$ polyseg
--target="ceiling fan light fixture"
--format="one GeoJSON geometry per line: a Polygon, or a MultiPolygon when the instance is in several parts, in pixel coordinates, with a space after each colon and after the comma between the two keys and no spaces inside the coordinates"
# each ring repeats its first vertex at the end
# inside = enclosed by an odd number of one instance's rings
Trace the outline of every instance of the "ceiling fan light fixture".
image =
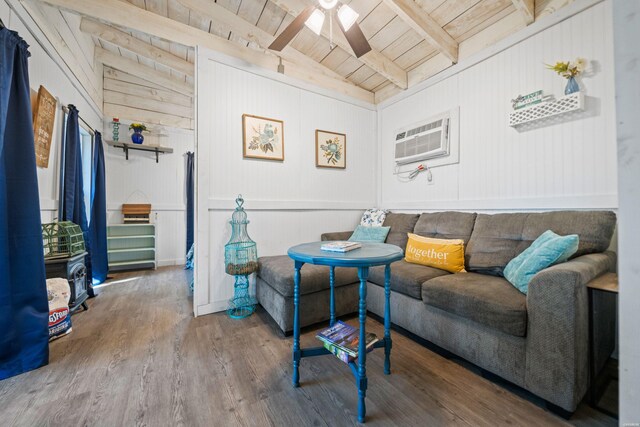
{"type": "Polygon", "coordinates": [[[318,0],[321,7],[322,7],[326,10],[329,10],[336,6],[338,0],[318,0]]]}
{"type": "Polygon", "coordinates": [[[325,13],[318,9],[315,9],[313,12],[305,22],[305,25],[317,35],[321,34],[322,29],[325,18],[325,13]]]}
{"type": "Polygon", "coordinates": [[[337,15],[340,22],[345,31],[348,31],[356,22],[359,16],[359,14],[355,12],[352,8],[346,5],[342,5],[338,10],[337,15]]]}

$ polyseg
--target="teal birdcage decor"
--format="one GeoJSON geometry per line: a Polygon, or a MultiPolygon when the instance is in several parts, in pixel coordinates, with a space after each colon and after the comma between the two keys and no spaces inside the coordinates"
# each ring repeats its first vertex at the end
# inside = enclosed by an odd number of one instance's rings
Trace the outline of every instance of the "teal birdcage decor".
{"type": "Polygon", "coordinates": [[[232,234],[230,240],[225,246],[225,269],[226,273],[235,277],[234,292],[234,296],[229,302],[229,306],[227,310],[228,315],[232,318],[239,319],[250,316],[255,310],[256,301],[249,293],[249,276],[253,273],[257,271],[258,267],[256,243],[250,238],[247,232],[247,215],[243,208],[244,200],[240,194],[236,200],[237,207],[233,213],[230,223],[232,227],[232,234]]]}
{"type": "Polygon", "coordinates": [[[43,224],[42,229],[44,253],[44,257],[48,259],[53,258],[59,258],[70,257],[85,251],[85,247],[83,233],[79,226],[69,221],[63,221],[43,224]]]}

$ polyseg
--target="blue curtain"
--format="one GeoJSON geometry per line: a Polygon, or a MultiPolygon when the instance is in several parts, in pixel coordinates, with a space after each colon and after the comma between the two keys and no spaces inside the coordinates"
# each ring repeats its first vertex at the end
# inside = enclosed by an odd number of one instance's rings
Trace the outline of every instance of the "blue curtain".
{"type": "Polygon", "coordinates": [[[92,276],[94,286],[106,281],[108,270],[107,237],[106,206],[105,177],[105,169],[104,154],[101,133],[96,131],[94,137],[92,168],[91,203],[91,211],[89,227],[90,233],[92,276]]]}
{"type": "MultiPolygon", "coordinates": [[[[81,153],[81,142],[78,118],[78,111],[76,107],[70,104],[68,107],[68,111],[65,135],[64,154],[64,162],[61,199],[61,206],[60,221],[70,221],[80,226],[83,233],[87,255],[85,258],[85,264],[88,278],[92,278],[91,249],[91,242],[84,200],[83,187],[83,177],[81,153]]],[[[88,295],[91,297],[95,296],[92,286],[89,280],[87,284],[88,290],[88,295]]]]}
{"type": "Polygon", "coordinates": [[[187,208],[186,246],[186,253],[188,253],[192,246],[194,241],[194,152],[186,152],[187,159],[186,162],[186,181],[187,203],[186,210],[187,208]]]}
{"type": "Polygon", "coordinates": [[[37,179],[28,70],[28,46],[16,33],[5,28],[0,28],[0,380],[40,367],[48,363],[48,301],[46,287],[38,187],[37,179]]]}

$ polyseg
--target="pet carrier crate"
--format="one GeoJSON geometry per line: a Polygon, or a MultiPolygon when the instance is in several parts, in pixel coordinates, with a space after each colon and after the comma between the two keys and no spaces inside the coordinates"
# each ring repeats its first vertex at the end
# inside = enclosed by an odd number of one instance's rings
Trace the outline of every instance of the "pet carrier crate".
{"type": "Polygon", "coordinates": [[[85,246],[82,229],[79,226],[69,221],[57,222],[42,224],[42,231],[44,251],[44,257],[48,259],[61,258],[65,258],[85,252],[85,246]]]}
{"type": "Polygon", "coordinates": [[[225,269],[226,273],[235,277],[234,292],[234,296],[229,302],[229,306],[227,312],[230,317],[238,319],[248,317],[254,312],[256,304],[255,298],[251,297],[249,293],[249,275],[257,271],[258,267],[256,243],[248,236],[247,229],[248,220],[247,215],[243,208],[244,201],[241,194],[236,199],[237,206],[232,216],[230,223],[232,227],[232,234],[230,240],[225,246],[225,269]]]}

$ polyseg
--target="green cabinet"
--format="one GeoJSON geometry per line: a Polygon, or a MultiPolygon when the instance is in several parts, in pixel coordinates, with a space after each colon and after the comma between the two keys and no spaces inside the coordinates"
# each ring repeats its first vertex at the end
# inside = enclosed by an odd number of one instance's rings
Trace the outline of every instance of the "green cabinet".
{"type": "Polygon", "coordinates": [[[156,268],[156,241],[155,224],[115,224],[107,226],[108,253],[109,271],[131,270],[147,268],[156,268]]]}

